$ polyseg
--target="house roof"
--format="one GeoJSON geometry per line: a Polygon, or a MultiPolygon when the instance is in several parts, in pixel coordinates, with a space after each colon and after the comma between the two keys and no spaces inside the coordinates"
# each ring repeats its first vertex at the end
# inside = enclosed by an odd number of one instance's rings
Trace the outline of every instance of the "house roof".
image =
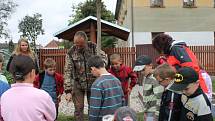
{"type": "MultiPolygon", "coordinates": [[[[55,33],[54,36],[60,38],[58,39],[63,39],[72,41],[75,33],[76,31],[80,31],[81,30],[87,32],[85,33],[89,33],[90,31],[90,26],[92,22],[95,27],[97,26],[97,18],[92,16],[89,16],[85,18],[65,28],[55,33]]],[[[114,24],[104,20],[101,20],[101,24],[102,32],[103,32],[110,36],[114,36],[123,40],[127,40],[130,32],[130,30],[126,28],[120,26],[116,24],[114,24]]]]}
{"type": "Polygon", "coordinates": [[[47,44],[44,48],[58,48],[60,43],[59,41],[53,40],[47,44]]]}

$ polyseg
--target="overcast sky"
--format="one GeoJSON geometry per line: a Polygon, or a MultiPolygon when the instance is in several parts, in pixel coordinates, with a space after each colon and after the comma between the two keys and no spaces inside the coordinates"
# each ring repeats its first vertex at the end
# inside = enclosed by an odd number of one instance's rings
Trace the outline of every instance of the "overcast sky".
{"type": "MultiPolygon", "coordinates": [[[[78,3],[86,1],[87,0],[13,0],[19,5],[16,10],[12,15],[9,21],[8,22],[8,27],[10,31],[10,33],[15,43],[19,39],[20,33],[18,33],[18,24],[21,19],[25,17],[24,16],[28,15],[32,16],[35,13],[41,13],[42,15],[43,23],[43,27],[45,31],[45,35],[42,35],[38,36],[38,40],[36,41],[37,45],[39,43],[43,45],[44,46],[45,45],[53,39],[57,39],[53,37],[54,33],[66,27],[68,24],[69,17],[72,13],[72,5],[77,5],[78,3]]],[[[112,13],[115,13],[116,1],[118,0],[102,0],[105,4],[107,7],[107,9],[112,11],[112,13]]],[[[1,43],[5,40],[0,39],[1,43]]]]}

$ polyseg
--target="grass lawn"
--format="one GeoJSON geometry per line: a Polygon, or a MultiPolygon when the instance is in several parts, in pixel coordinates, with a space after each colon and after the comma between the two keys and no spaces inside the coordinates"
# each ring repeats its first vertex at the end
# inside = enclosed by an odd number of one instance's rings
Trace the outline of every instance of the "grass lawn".
{"type": "MultiPolygon", "coordinates": [[[[58,116],[58,120],[56,121],[74,121],[74,118],[72,116],[68,116],[61,114],[58,116]]],[[[139,113],[137,114],[138,116],[138,121],[143,121],[143,113],[139,113]]],[[[85,115],[85,121],[87,121],[87,115],[85,115]]]]}
{"type": "MultiPolygon", "coordinates": [[[[57,121],[74,121],[74,118],[71,116],[67,116],[60,114],[57,121]]],[[[143,113],[139,113],[137,114],[138,116],[138,121],[143,121],[143,117],[142,119],[143,115],[143,113]]],[[[215,117],[214,120],[212,121],[215,121],[215,117]]],[[[84,120],[87,121],[87,119],[84,120]]],[[[87,117],[87,116],[86,115],[86,117],[87,117]]]]}
{"type": "Polygon", "coordinates": [[[214,93],[215,91],[215,80],[212,80],[212,86],[213,88],[212,89],[214,93]]]}
{"type": "MultiPolygon", "coordinates": [[[[61,113],[58,117],[58,120],[56,121],[74,121],[74,118],[71,116],[66,116],[62,114],[61,113]]],[[[143,113],[138,113],[138,121],[143,121],[143,117],[142,119],[143,116],[143,113]]],[[[87,115],[85,115],[85,121],[87,121],[87,115]]]]}

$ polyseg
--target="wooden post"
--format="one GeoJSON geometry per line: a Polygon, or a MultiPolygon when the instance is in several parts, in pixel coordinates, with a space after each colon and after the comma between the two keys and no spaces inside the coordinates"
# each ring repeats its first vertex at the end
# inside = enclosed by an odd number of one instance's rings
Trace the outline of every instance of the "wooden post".
{"type": "Polygon", "coordinates": [[[97,8],[97,47],[98,51],[96,52],[100,52],[101,48],[101,0],[97,0],[96,4],[97,8]]]}
{"type": "Polygon", "coordinates": [[[95,42],[93,43],[97,43],[96,40],[96,29],[92,21],[90,24],[90,41],[95,42]]]}

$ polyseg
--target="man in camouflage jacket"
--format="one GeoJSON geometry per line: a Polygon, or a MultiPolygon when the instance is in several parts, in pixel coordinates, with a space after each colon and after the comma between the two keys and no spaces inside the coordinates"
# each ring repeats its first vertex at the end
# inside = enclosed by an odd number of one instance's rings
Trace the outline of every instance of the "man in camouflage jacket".
{"type": "MultiPolygon", "coordinates": [[[[66,56],[65,62],[64,75],[64,85],[66,96],[67,103],[73,100],[73,101],[75,108],[74,116],[76,121],[83,121],[84,100],[85,92],[87,93],[87,99],[89,104],[90,90],[90,88],[92,84],[95,80],[96,78],[91,74],[87,64],[87,60],[93,55],[97,55],[97,48],[95,43],[88,41],[87,36],[83,31],[77,31],[74,37],[74,44],[69,50],[66,56]]],[[[104,58],[106,58],[104,52],[100,52],[103,54],[99,54],[104,58]]]]}

